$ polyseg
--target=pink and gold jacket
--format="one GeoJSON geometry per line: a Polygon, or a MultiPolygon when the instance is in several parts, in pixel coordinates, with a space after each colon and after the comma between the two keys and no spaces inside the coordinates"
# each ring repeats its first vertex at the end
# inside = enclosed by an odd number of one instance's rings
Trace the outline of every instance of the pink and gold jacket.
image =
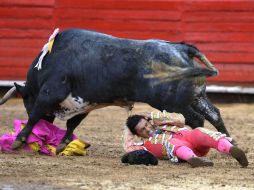
{"type": "Polygon", "coordinates": [[[185,119],[183,115],[181,114],[173,113],[169,113],[164,110],[163,112],[156,112],[158,113],[151,112],[150,115],[151,123],[156,126],[156,131],[154,135],[148,139],[141,139],[141,141],[137,142],[135,140],[135,134],[134,136],[130,130],[129,130],[127,126],[124,127],[123,140],[123,146],[125,151],[127,152],[131,152],[135,150],[147,150],[154,154],[154,155],[160,159],[171,159],[171,161],[176,161],[177,163],[177,158],[175,157],[173,153],[174,147],[173,145],[169,143],[169,141],[172,137],[173,134],[177,132],[182,130],[186,130],[190,129],[189,127],[185,126],[185,119]]]}

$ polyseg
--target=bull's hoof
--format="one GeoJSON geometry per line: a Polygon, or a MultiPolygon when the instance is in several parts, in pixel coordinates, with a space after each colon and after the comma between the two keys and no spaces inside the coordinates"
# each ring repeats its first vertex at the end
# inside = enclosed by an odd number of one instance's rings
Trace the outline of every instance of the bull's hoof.
{"type": "Polygon", "coordinates": [[[246,156],[243,150],[235,146],[232,146],[230,150],[230,154],[231,154],[233,158],[235,158],[242,167],[247,167],[248,165],[248,161],[246,156]]]}
{"type": "Polygon", "coordinates": [[[62,143],[58,145],[56,149],[56,155],[57,155],[63,151],[65,150],[63,149],[65,149],[67,145],[64,143],[62,143]]]}
{"type": "Polygon", "coordinates": [[[12,150],[16,150],[20,148],[22,146],[23,142],[18,140],[15,140],[12,145],[12,150]]]}

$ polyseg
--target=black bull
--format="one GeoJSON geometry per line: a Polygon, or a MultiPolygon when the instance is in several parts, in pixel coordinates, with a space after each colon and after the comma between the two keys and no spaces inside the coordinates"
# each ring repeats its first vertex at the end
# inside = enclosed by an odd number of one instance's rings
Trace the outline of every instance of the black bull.
{"type": "Polygon", "coordinates": [[[88,114],[92,110],[110,105],[129,106],[136,102],[144,102],[160,110],[182,113],[186,120],[186,124],[194,128],[203,126],[205,119],[215,126],[218,131],[228,134],[218,109],[208,101],[205,91],[206,85],[205,77],[216,75],[217,71],[213,66],[199,50],[193,46],[183,43],[172,43],[167,41],[157,40],[136,40],[122,39],[96,32],[77,29],[72,29],[61,32],[56,36],[51,53],[47,53],[43,60],[41,70],[34,68],[39,59],[40,53],[31,65],[27,75],[25,86],[15,85],[0,102],[1,105],[16,91],[21,94],[29,117],[27,125],[19,134],[13,144],[13,149],[19,148],[25,142],[33,127],[40,119],[44,119],[48,121],[53,122],[56,116],[67,120],[67,131],[57,150],[59,152],[70,142],[73,131],[88,114]],[[202,68],[194,59],[196,57],[209,68],[202,68]]]}

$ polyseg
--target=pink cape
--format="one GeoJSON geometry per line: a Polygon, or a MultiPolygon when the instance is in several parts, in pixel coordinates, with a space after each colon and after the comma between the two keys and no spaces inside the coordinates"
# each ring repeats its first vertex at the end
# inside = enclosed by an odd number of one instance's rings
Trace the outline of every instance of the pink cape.
{"type": "MultiPolygon", "coordinates": [[[[31,150],[28,144],[34,143],[34,142],[38,144],[40,148],[39,153],[51,156],[54,156],[54,154],[48,150],[47,145],[50,145],[54,147],[57,147],[63,137],[64,137],[66,130],[61,129],[51,123],[48,122],[44,120],[40,120],[34,127],[26,142],[28,143],[24,146],[25,151],[26,150],[31,150]]],[[[21,131],[22,127],[21,129],[22,124],[26,124],[28,122],[25,120],[21,120],[15,119],[14,122],[14,127],[15,131],[14,134],[5,134],[0,137],[0,150],[5,153],[10,153],[14,152],[11,147],[18,134],[21,131]]],[[[74,135],[72,136],[73,140],[78,138],[74,135]]]]}

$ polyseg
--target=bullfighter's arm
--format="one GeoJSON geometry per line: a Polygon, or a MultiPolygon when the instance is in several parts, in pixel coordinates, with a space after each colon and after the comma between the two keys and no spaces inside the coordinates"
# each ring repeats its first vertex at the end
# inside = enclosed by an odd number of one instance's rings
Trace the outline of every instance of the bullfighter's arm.
{"type": "Polygon", "coordinates": [[[153,121],[155,125],[159,126],[160,125],[174,125],[178,127],[184,127],[185,125],[185,119],[183,115],[182,114],[174,113],[169,113],[164,110],[163,112],[156,112],[158,113],[151,112],[150,117],[153,121]]]}
{"type": "Polygon", "coordinates": [[[143,146],[143,143],[139,144],[134,142],[134,136],[128,128],[127,126],[124,126],[123,137],[123,147],[126,153],[127,152],[131,152],[137,150],[145,150],[147,149],[143,146]]]}

